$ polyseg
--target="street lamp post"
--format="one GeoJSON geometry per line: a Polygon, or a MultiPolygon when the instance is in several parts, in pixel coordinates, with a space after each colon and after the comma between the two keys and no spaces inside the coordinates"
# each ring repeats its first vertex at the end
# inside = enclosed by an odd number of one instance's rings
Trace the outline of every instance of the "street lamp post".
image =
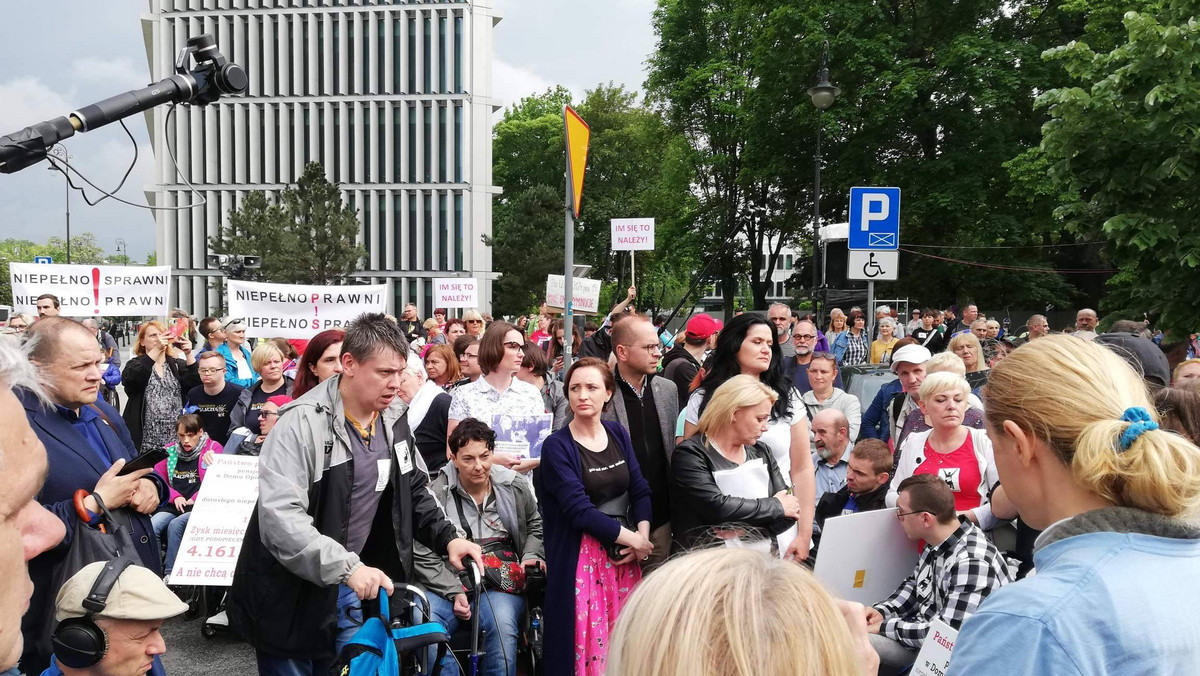
{"type": "MultiPolygon", "coordinates": [[[[70,181],[67,172],[51,164],[47,169],[51,171],[61,171],[64,177],[65,183],[66,244],[66,263],[71,264],[70,221],[70,210],[69,206],[70,194],[70,181]]],[[[72,157],[61,144],[56,144],[47,152],[69,167],[69,161],[72,157]]]]}
{"type": "Polygon", "coordinates": [[[820,320],[817,310],[818,288],[820,284],[820,272],[818,266],[818,253],[820,249],[820,218],[821,172],[822,165],[821,146],[823,112],[832,106],[841,90],[829,81],[828,58],[829,44],[826,40],[823,44],[817,85],[811,88],[807,92],[818,111],[818,119],[814,163],[814,196],[813,229],[812,288],[812,309],[815,322],[820,320]]]}
{"type": "Polygon", "coordinates": [[[122,256],[123,264],[128,264],[127,248],[127,244],[123,238],[116,238],[116,246],[118,254],[122,256]]]}

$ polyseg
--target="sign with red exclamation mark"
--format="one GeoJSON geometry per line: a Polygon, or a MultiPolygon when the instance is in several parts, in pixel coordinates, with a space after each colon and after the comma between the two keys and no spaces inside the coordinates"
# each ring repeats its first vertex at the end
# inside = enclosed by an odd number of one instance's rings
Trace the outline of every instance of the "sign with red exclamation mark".
{"type": "Polygon", "coordinates": [[[95,301],[93,313],[96,314],[100,314],[99,290],[100,272],[99,268],[93,267],[91,271],[93,296],[95,301]]]}

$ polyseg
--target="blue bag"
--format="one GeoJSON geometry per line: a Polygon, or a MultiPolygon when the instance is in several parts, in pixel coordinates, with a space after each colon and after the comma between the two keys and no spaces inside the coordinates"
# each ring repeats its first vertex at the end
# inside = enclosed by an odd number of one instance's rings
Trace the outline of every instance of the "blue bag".
{"type": "Polygon", "coordinates": [[[122,376],[120,368],[114,363],[108,363],[105,371],[102,375],[102,380],[109,389],[113,389],[120,385],[122,380],[122,376]]]}
{"type": "MultiPolygon", "coordinates": [[[[331,673],[340,676],[396,676],[400,673],[400,652],[416,651],[431,645],[440,644],[435,664],[440,663],[450,638],[444,626],[436,622],[429,622],[409,627],[391,627],[387,615],[390,609],[387,593],[381,588],[379,598],[380,615],[368,618],[342,650],[337,663],[331,673]]],[[[435,666],[434,674],[441,670],[435,666]]]]}

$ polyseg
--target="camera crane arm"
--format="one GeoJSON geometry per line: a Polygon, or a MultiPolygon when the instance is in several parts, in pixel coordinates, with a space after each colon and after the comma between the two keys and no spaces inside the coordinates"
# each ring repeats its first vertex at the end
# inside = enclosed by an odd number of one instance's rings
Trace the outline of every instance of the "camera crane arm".
{"type": "Polygon", "coordinates": [[[165,103],[179,103],[205,105],[216,101],[223,95],[244,93],[248,84],[248,76],[243,68],[229,61],[218,51],[215,39],[208,33],[189,40],[176,59],[176,74],[141,89],[123,93],[84,107],[68,115],[35,124],[15,133],[0,138],[0,173],[14,173],[45,159],[49,148],[59,141],[69,138],[77,132],[87,132],[165,103]],[[195,67],[189,67],[194,59],[195,67]]]}

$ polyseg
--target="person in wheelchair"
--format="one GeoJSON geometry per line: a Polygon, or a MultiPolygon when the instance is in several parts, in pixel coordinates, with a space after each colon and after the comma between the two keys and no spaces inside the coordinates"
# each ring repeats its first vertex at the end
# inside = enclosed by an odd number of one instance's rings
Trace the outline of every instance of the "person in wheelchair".
{"type": "MultiPolygon", "coordinates": [[[[485,655],[482,661],[483,673],[489,676],[515,676],[518,638],[527,601],[522,594],[526,586],[526,570],[535,567],[545,569],[541,519],[528,478],[492,462],[496,435],[488,425],[472,417],[462,420],[448,438],[451,462],[431,479],[430,488],[452,522],[483,550],[484,586],[479,609],[485,655]]],[[[455,571],[447,560],[417,542],[415,548],[415,579],[430,591],[429,600],[435,620],[443,624],[451,635],[470,619],[472,610],[455,571]]],[[[458,674],[455,658],[448,654],[442,663],[442,674],[458,674]]]]}

